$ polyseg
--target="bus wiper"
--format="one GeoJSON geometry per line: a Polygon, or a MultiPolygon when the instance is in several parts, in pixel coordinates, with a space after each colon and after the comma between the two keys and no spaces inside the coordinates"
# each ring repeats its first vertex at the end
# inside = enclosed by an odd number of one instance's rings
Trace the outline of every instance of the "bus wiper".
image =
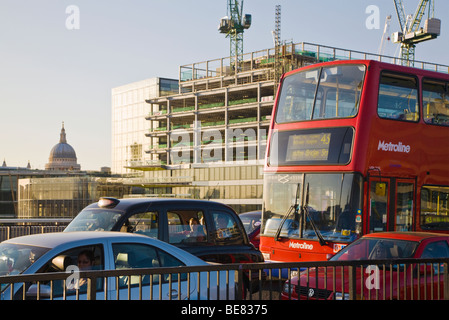
{"type": "Polygon", "coordinates": [[[284,224],[287,219],[291,214],[293,211],[296,215],[298,213],[299,209],[299,204],[298,204],[300,193],[300,183],[298,183],[297,188],[295,199],[295,203],[289,207],[289,208],[287,212],[284,216],[275,234],[274,238],[277,242],[280,238],[280,235],[282,228],[284,224]]]}
{"type": "Polygon", "coordinates": [[[320,232],[312,218],[310,216],[308,207],[309,199],[309,184],[307,184],[307,189],[306,193],[305,204],[301,209],[302,209],[302,213],[306,215],[309,220],[312,227],[312,228],[317,236],[318,239],[321,246],[327,245],[327,243],[320,232]]]}

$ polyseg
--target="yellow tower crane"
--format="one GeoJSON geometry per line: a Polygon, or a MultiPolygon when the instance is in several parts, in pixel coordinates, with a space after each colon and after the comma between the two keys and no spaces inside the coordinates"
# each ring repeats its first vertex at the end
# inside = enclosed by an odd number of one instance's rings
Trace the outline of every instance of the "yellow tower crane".
{"type": "Polygon", "coordinates": [[[415,58],[415,47],[417,43],[429,40],[434,39],[440,35],[441,21],[442,20],[434,18],[434,1],[430,0],[421,0],[416,10],[414,15],[410,17],[406,17],[402,0],[394,0],[396,11],[398,18],[401,31],[393,33],[392,37],[394,42],[401,44],[401,56],[403,65],[413,66],[415,58]],[[426,10],[428,6],[428,15],[423,27],[420,26],[426,10]]]}

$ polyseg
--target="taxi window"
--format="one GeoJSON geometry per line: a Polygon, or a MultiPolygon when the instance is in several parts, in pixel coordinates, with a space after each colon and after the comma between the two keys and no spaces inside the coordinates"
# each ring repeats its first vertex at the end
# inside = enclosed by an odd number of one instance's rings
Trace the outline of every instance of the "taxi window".
{"type": "Polygon", "coordinates": [[[79,231],[112,231],[114,227],[121,217],[123,213],[112,210],[104,209],[85,209],[79,213],[65,229],[64,232],[79,231]]]}
{"type": "Polygon", "coordinates": [[[128,231],[133,233],[142,234],[156,239],[158,238],[159,222],[159,216],[158,212],[143,212],[145,213],[140,213],[132,215],[125,224],[123,228],[122,226],[122,231],[128,231]],[[123,230],[125,228],[127,230],[123,230]]]}
{"type": "Polygon", "coordinates": [[[243,234],[241,229],[238,224],[236,219],[230,214],[226,212],[222,211],[213,211],[212,216],[214,224],[215,232],[215,238],[217,242],[229,244],[230,242],[234,242],[242,243],[243,239],[243,234]]]}
{"type": "Polygon", "coordinates": [[[167,212],[169,237],[169,243],[174,244],[187,243],[190,245],[201,244],[208,241],[207,232],[207,228],[204,219],[204,212],[197,210],[173,210],[167,212]]]}

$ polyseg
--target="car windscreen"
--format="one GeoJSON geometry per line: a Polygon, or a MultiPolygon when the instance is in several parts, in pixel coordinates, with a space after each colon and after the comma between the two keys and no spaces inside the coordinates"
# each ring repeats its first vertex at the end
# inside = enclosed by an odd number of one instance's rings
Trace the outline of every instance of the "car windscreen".
{"type": "Polygon", "coordinates": [[[114,226],[118,221],[122,215],[122,213],[117,211],[105,209],[85,209],[78,214],[66,228],[63,232],[78,231],[111,231],[114,226]]]}
{"type": "Polygon", "coordinates": [[[251,234],[253,232],[259,227],[260,227],[261,221],[260,214],[259,216],[253,215],[246,215],[244,214],[239,216],[244,226],[245,230],[247,234],[251,234]]]}
{"type": "MultiPolygon", "coordinates": [[[[46,252],[50,249],[49,248],[26,245],[18,244],[4,243],[0,243],[0,276],[6,276],[11,275],[20,274],[28,268],[46,252]]],[[[2,290],[9,284],[1,284],[1,290],[2,290]]]]}
{"type": "Polygon", "coordinates": [[[393,239],[377,238],[362,238],[344,248],[329,260],[331,261],[354,260],[374,260],[408,258],[412,257],[418,245],[418,242],[393,239]]]}

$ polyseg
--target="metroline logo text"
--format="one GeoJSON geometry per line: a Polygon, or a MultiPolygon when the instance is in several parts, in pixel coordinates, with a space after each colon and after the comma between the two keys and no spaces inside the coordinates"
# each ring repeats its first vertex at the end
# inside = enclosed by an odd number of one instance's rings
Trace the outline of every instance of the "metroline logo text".
{"type": "Polygon", "coordinates": [[[411,149],[410,145],[405,145],[401,142],[399,142],[396,144],[389,142],[381,141],[379,140],[378,146],[378,150],[387,151],[398,152],[409,153],[411,149]]]}
{"type": "Polygon", "coordinates": [[[313,250],[313,245],[305,242],[304,243],[294,242],[291,241],[289,244],[289,248],[304,249],[309,250],[313,250]]]}

